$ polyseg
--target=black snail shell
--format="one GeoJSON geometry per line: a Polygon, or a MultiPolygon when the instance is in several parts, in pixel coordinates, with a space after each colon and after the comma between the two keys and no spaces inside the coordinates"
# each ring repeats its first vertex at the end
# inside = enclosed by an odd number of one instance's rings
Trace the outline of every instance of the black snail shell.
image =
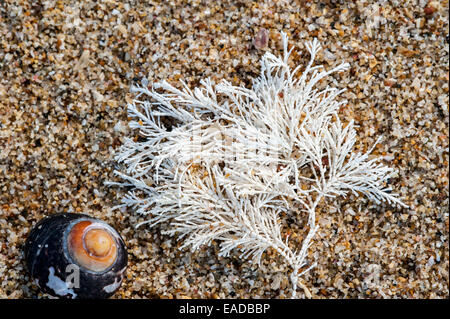
{"type": "Polygon", "coordinates": [[[64,213],[50,216],[39,221],[31,231],[25,245],[25,258],[30,274],[42,291],[56,297],[65,298],[106,298],[112,295],[119,287],[124,276],[127,264],[127,252],[122,238],[112,227],[100,220],[81,214],[64,213]]]}

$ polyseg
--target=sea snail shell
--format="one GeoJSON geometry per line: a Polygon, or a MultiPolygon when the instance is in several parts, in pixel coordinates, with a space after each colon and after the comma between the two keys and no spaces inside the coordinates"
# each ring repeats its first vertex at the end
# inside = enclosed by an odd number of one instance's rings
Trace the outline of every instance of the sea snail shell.
{"type": "Polygon", "coordinates": [[[30,274],[42,291],[56,297],[65,298],[106,298],[112,295],[119,287],[124,277],[127,264],[127,254],[123,240],[115,230],[103,221],[81,214],[64,213],[50,216],[38,222],[30,232],[25,245],[25,258],[30,274]]]}

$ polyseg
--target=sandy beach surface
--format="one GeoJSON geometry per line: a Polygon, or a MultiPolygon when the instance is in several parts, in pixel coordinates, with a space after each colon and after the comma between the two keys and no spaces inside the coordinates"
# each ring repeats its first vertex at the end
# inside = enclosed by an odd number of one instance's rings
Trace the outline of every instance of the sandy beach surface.
{"type": "MultiPolygon", "coordinates": [[[[29,278],[22,255],[24,242],[31,227],[44,216],[64,212],[85,213],[105,220],[119,231],[128,246],[129,264],[127,275],[115,298],[290,298],[289,268],[271,250],[267,252],[260,267],[242,259],[236,254],[226,258],[218,257],[218,242],[195,253],[180,249],[178,239],[160,235],[166,224],[154,229],[133,228],[139,218],[130,210],[112,210],[124,194],[124,190],[105,186],[103,182],[116,180],[112,171],[120,167],[113,159],[114,152],[132,132],[127,126],[126,104],[133,98],[129,86],[146,77],[150,83],[166,80],[177,86],[182,79],[192,88],[207,77],[217,82],[222,79],[248,87],[259,72],[259,60],[265,51],[281,54],[280,31],[286,32],[296,49],[292,57],[292,65],[305,64],[310,60],[303,43],[316,37],[324,46],[316,62],[330,68],[345,61],[351,64],[350,70],[331,76],[329,85],[347,90],[341,96],[349,101],[339,114],[344,121],[354,119],[358,127],[358,149],[366,150],[382,135],[384,139],[373,152],[399,173],[389,183],[410,209],[375,204],[362,197],[349,196],[318,207],[319,230],[309,255],[318,265],[302,278],[314,298],[449,298],[449,181],[449,103],[448,92],[449,68],[448,1],[217,1],[42,1],[0,0],[0,298],[47,298],[29,278]],[[263,28],[268,31],[268,44],[254,41],[263,28]]],[[[301,232],[294,219],[291,227],[301,232]]]]}

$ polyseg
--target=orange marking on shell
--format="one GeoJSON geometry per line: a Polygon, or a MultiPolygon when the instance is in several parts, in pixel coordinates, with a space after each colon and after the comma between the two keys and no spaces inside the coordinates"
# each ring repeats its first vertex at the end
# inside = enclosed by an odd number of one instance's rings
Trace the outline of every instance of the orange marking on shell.
{"type": "Polygon", "coordinates": [[[81,221],[73,226],[68,236],[68,250],[72,258],[81,266],[91,271],[100,272],[105,270],[113,264],[117,257],[117,251],[118,251],[116,242],[107,229],[101,228],[101,225],[96,225],[89,221],[81,221]]]}
{"type": "Polygon", "coordinates": [[[107,256],[111,248],[113,240],[108,232],[104,230],[100,229],[92,229],[87,231],[84,237],[84,241],[86,250],[92,255],[98,257],[103,257],[107,256]]]}

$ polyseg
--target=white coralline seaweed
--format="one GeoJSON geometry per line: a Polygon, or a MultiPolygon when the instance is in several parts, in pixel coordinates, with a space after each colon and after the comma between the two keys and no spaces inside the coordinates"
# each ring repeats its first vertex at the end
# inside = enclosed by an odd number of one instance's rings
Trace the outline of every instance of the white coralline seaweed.
{"type": "Polygon", "coordinates": [[[129,125],[139,131],[140,139],[127,139],[116,155],[116,160],[123,163],[124,171],[115,171],[124,182],[111,184],[131,187],[120,206],[130,206],[145,218],[145,224],[152,226],[162,222],[170,223],[166,234],[178,237],[184,243],[181,248],[189,247],[193,251],[214,240],[220,242],[220,254],[225,257],[233,250],[238,249],[244,257],[259,263],[264,253],[269,247],[279,253],[291,268],[292,297],[296,296],[297,285],[304,289],[306,296],[311,294],[299,278],[315,265],[308,258],[308,250],[318,229],[316,221],[316,210],[321,201],[352,193],[363,194],[375,202],[385,201],[389,203],[405,206],[385,185],[393,170],[381,164],[379,159],[369,157],[370,151],[364,154],[353,152],[356,136],[353,121],[344,125],[339,119],[337,111],[346,101],[335,100],[342,91],[332,88],[318,89],[316,84],[332,73],[346,70],[349,65],[345,63],[327,71],[313,63],[320,46],[317,40],[305,44],[311,59],[301,73],[300,65],[292,70],[288,64],[290,52],[286,35],[282,34],[285,55],[279,58],[268,52],[262,57],[260,76],[254,80],[251,89],[235,86],[225,80],[216,85],[208,79],[200,82],[201,86],[192,90],[183,82],[182,89],[178,89],[166,82],[155,84],[149,90],[147,81],[131,89],[136,93],[136,99],[128,105],[128,112],[132,120],[129,125]],[[305,227],[306,234],[300,246],[296,247],[282,231],[280,216],[282,211],[296,211],[308,217],[308,223],[305,227]]]}

